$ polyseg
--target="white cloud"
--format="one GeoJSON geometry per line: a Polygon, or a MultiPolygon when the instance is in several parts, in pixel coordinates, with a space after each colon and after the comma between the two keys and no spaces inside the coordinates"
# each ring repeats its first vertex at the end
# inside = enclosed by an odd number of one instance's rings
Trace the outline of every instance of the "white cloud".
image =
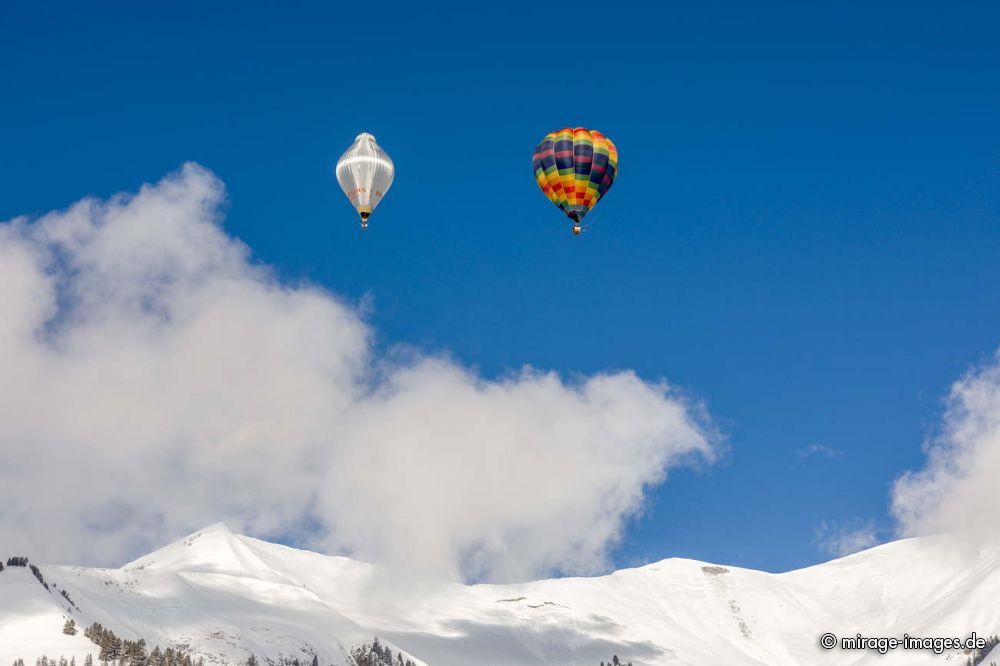
{"type": "Polygon", "coordinates": [[[814,456],[819,456],[831,459],[840,457],[844,454],[843,450],[821,444],[812,444],[797,451],[798,460],[802,462],[814,456]]]}
{"type": "Polygon", "coordinates": [[[157,184],[106,202],[85,200],[62,212],[0,224],[0,535],[4,548],[49,561],[113,564],[216,520],[260,536],[295,535],[301,542],[380,561],[417,567],[444,575],[512,579],[555,571],[588,572],[601,569],[626,520],[642,507],[644,492],[676,464],[714,456],[714,444],[698,412],[663,383],[647,383],[628,371],[567,381],[554,373],[525,369],[501,380],[487,380],[447,359],[416,354],[404,362],[373,356],[370,329],[357,309],[317,287],[282,284],[216,225],[224,187],[208,171],[191,164],[157,184]]]}
{"type": "Polygon", "coordinates": [[[1000,493],[997,489],[1000,484],[1000,354],[990,364],[969,374],[954,384],[951,390],[941,432],[926,444],[926,462],[922,469],[906,473],[896,481],[893,491],[892,511],[899,524],[900,532],[906,536],[948,532],[963,533],[973,538],[992,537],[991,528],[1000,518],[1000,493]]]}
{"type": "Polygon", "coordinates": [[[823,522],[816,531],[814,542],[818,544],[822,551],[835,557],[843,557],[872,547],[880,543],[877,529],[872,521],[856,519],[855,520],[834,522],[823,522]]]}

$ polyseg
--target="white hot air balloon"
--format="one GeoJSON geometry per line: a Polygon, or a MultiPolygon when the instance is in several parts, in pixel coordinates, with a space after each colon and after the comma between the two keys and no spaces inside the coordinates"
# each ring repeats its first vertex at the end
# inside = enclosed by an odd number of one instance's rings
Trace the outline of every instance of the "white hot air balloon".
{"type": "Polygon", "coordinates": [[[387,153],[377,144],[373,135],[362,132],[339,159],[336,166],[336,176],[340,186],[360,216],[362,228],[367,228],[369,216],[384,196],[392,184],[394,176],[394,165],[387,153]]]}

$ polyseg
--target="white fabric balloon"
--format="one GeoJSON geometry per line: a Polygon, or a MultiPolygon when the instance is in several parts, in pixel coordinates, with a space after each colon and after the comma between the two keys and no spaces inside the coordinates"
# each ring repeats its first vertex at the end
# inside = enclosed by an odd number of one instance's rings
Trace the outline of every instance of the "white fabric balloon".
{"type": "Polygon", "coordinates": [[[376,142],[374,136],[368,133],[361,133],[339,159],[336,168],[336,176],[343,191],[360,215],[362,227],[367,227],[368,218],[390,187],[394,177],[394,164],[387,154],[376,142]]]}

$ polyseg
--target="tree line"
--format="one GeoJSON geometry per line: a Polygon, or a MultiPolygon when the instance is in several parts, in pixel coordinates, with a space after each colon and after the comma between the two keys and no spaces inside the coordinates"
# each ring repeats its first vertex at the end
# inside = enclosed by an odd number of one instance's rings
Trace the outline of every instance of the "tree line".
{"type": "Polygon", "coordinates": [[[157,645],[148,652],[145,639],[131,640],[123,639],[115,635],[113,631],[96,622],[86,628],[83,634],[100,648],[98,659],[102,662],[115,663],[121,666],[204,666],[203,659],[193,661],[188,653],[169,647],[162,651],[157,645]]]}
{"type": "MultiPolygon", "coordinates": [[[[608,663],[607,661],[607,666],[632,666],[632,662],[630,661],[626,664],[620,661],[619,657],[617,655],[613,655],[612,659],[608,663]]],[[[600,666],[606,666],[604,661],[600,661],[600,666]]]]}
{"type": "Polygon", "coordinates": [[[357,666],[415,666],[415,664],[410,658],[405,658],[401,651],[395,654],[395,660],[391,648],[381,645],[377,637],[373,642],[369,644],[364,644],[352,650],[351,655],[357,666]]]}
{"type": "MultiPolygon", "coordinates": [[[[995,647],[1000,644],[1000,636],[995,634],[988,639],[984,648],[974,650],[967,660],[967,666],[979,666],[984,663],[986,658],[995,647]]],[[[989,666],[997,666],[995,662],[991,662],[989,666]]]]}

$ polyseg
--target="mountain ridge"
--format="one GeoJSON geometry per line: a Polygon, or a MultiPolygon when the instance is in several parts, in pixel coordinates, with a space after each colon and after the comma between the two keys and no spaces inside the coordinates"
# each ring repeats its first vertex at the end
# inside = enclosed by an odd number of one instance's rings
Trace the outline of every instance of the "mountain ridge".
{"type": "Polygon", "coordinates": [[[39,570],[52,589],[45,590],[26,569],[11,567],[0,573],[0,666],[42,655],[82,658],[98,649],[84,638],[61,635],[62,622],[71,618],[82,628],[96,621],[126,639],[144,638],[149,645],[184,647],[210,664],[243,664],[251,653],[262,663],[294,659],[349,666],[351,650],[376,638],[425,666],[480,664],[594,666],[615,654],[637,666],[707,663],[748,664],[946,664],[964,666],[968,655],[957,649],[939,655],[926,651],[891,651],[883,657],[872,651],[822,650],[817,642],[821,634],[880,636],[989,636],[1000,630],[1000,545],[992,543],[977,549],[945,536],[899,540],[825,563],[782,573],[773,573],[673,557],[596,577],[570,577],[509,584],[465,584],[419,576],[343,557],[323,555],[239,535],[218,522],[113,570],[46,565],[39,570]]]}

